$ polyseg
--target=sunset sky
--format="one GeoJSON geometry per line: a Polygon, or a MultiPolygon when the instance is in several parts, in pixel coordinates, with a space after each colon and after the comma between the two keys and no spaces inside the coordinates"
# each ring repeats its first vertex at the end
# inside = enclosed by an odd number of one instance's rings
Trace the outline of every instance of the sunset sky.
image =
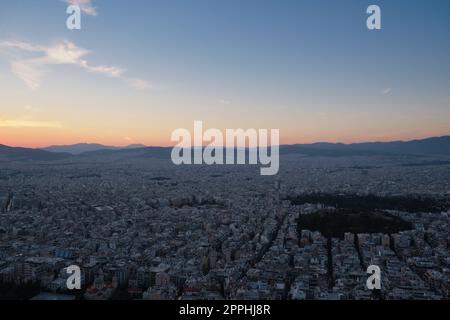
{"type": "Polygon", "coordinates": [[[0,5],[0,144],[33,147],[84,142],[123,145],[138,143],[149,145],[173,145],[169,137],[176,128],[192,129],[194,120],[203,120],[206,128],[280,128],[281,143],[285,144],[323,141],[344,142],[403,140],[450,134],[450,0],[393,0],[389,1],[337,0],[157,0],[1,0],[0,5]],[[81,31],[66,29],[68,2],[79,2],[83,11],[81,31]],[[366,9],[372,3],[382,8],[382,31],[369,31],[366,26],[366,9]]]}

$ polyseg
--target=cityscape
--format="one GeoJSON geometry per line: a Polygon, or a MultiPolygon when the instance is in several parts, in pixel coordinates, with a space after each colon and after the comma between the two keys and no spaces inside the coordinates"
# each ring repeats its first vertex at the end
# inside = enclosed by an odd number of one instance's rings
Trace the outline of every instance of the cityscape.
{"type": "Polygon", "coordinates": [[[450,302],[450,1],[446,0],[215,0],[46,0],[1,0],[0,5],[0,300],[45,305],[34,301],[71,301],[85,305],[87,301],[104,301],[127,313],[135,308],[122,307],[121,302],[143,305],[147,312],[163,311],[165,315],[230,318],[244,316],[268,319],[282,311],[294,313],[307,304],[320,311],[323,301],[334,301],[348,313],[347,301],[369,304],[370,311],[381,301],[431,301],[435,304],[450,302]]]}
{"type": "Polygon", "coordinates": [[[450,267],[449,235],[450,160],[441,157],[375,156],[327,157],[290,154],[282,156],[280,174],[274,177],[259,176],[258,166],[176,166],[166,159],[150,158],[134,158],[118,161],[110,155],[44,162],[2,162],[0,192],[1,213],[0,226],[0,281],[4,298],[46,298],[101,300],[112,299],[216,300],[233,299],[251,300],[304,299],[334,300],[349,299],[449,299],[450,267]],[[333,203],[343,196],[363,197],[368,195],[380,197],[381,204],[390,206],[389,196],[405,201],[389,210],[379,205],[380,210],[404,221],[404,230],[373,233],[364,233],[369,223],[361,224],[359,233],[345,232],[331,236],[324,231],[301,229],[302,218],[326,211],[332,215],[343,215],[333,203]],[[82,290],[68,291],[66,268],[72,265],[80,266],[82,273],[82,290]],[[381,270],[381,290],[367,290],[368,265],[378,265],[381,270]],[[300,195],[315,195],[319,200],[307,199],[295,201],[300,195]],[[320,200],[320,194],[335,195],[331,201],[320,200]],[[413,206],[410,213],[401,208],[411,202],[413,206]]]}

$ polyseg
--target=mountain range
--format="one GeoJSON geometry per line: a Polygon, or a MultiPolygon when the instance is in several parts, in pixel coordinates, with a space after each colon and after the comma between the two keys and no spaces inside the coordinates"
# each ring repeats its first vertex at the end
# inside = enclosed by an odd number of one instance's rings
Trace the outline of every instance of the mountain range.
{"type": "MultiPolygon", "coordinates": [[[[321,143],[307,144],[285,145],[280,146],[280,155],[295,154],[303,154],[309,156],[350,156],[363,155],[367,156],[374,155],[401,155],[450,156],[450,136],[445,136],[409,141],[373,142],[346,144],[338,143],[321,143]]],[[[104,158],[124,159],[129,158],[156,158],[165,159],[170,158],[172,148],[168,147],[146,147],[142,145],[132,145],[125,147],[120,147],[106,146],[98,144],[75,144],[77,145],[56,146],[40,149],[22,148],[0,145],[0,161],[47,161],[71,158],[93,159],[104,158]]]]}
{"type": "Polygon", "coordinates": [[[69,153],[74,155],[81,154],[87,152],[102,150],[116,150],[131,149],[144,148],[146,145],[138,144],[134,144],[123,147],[108,146],[100,144],[79,143],[79,144],[68,145],[54,146],[50,146],[42,149],[42,150],[59,153],[69,153]]]}
{"type": "Polygon", "coordinates": [[[65,159],[71,155],[64,153],[53,153],[48,151],[37,149],[24,148],[16,147],[11,147],[0,144],[0,161],[47,161],[58,160],[65,159]]]}
{"type": "Polygon", "coordinates": [[[405,141],[379,142],[369,142],[348,144],[338,143],[320,143],[308,144],[286,145],[280,147],[280,153],[284,154],[299,153],[303,153],[309,155],[333,156],[358,155],[387,155],[391,154],[418,155],[443,155],[450,156],[450,136],[443,136],[441,137],[435,137],[417,140],[405,141]]]}

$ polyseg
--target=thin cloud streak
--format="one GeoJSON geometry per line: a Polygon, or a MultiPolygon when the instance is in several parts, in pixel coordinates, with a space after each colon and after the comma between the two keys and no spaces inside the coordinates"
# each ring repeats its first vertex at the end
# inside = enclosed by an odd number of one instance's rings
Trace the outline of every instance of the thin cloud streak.
{"type": "Polygon", "coordinates": [[[385,95],[389,94],[392,90],[392,88],[385,88],[382,92],[383,95],[385,95]]]}
{"type": "Polygon", "coordinates": [[[60,129],[64,127],[60,124],[56,122],[39,121],[29,120],[1,120],[0,118],[0,128],[51,128],[60,129]]]}
{"type": "Polygon", "coordinates": [[[140,90],[145,90],[152,87],[148,81],[142,79],[130,78],[124,76],[126,70],[116,66],[92,65],[86,60],[86,56],[90,54],[90,51],[79,47],[72,42],[65,40],[54,45],[50,46],[37,45],[18,41],[8,41],[0,42],[0,51],[13,50],[21,52],[36,53],[44,54],[43,56],[32,58],[22,59],[16,54],[8,52],[8,55],[15,57],[10,63],[12,72],[27,85],[30,89],[35,90],[40,86],[41,80],[45,71],[45,67],[51,65],[72,65],[80,67],[91,73],[99,74],[123,80],[131,87],[140,90]]]}
{"type": "Polygon", "coordinates": [[[140,79],[127,79],[126,82],[132,87],[138,90],[145,90],[153,88],[153,85],[150,83],[144,80],[140,79]]]}
{"type": "Polygon", "coordinates": [[[39,87],[41,78],[43,73],[43,71],[39,69],[38,65],[33,65],[33,61],[15,61],[11,63],[11,69],[14,74],[23,81],[30,89],[35,90],[39,87]]]}

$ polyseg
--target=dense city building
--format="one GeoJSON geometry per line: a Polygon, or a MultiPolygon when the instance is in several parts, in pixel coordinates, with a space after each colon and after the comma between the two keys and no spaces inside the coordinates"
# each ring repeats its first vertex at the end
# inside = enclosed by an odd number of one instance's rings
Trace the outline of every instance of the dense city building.
{"type": "Polygon", "coordinates": [[[411,212],[389,209],[389,214],[410,223],[411,229],[392,234],[347,232],[341,237],[328,237],[319,230],[299,230],[297,221],[302,217],[326,210],[333,212],[337,207],[322,203],[294,204],[289,198],[297,195],[320,192],[337,195],[420,196],[446,202],[449,198],[450,182],[448,165],[414,165],[409,158],[393,157],[305,157],[294,155],[283,157],[279,176],[261,177],[257,166],[191,166],[177,167],[162,159],[151,159],[130,161],[62,162],[5,163],[0,170],[0,286],[31,287],[29,296],[46,297],[53,293],[53,299],[81,298],[94,300],[117,299],[315,299],[448,299],[450,287],[450,211],[446,209],[429,212],[411,212]],[[82,273],[82,290],[76,293],[68,290],[66,268],[71,265],[80,266],[82,273]],[[372,264],[381,268],[381,290],[374,292],[366,288],[367,268],[372,264]]]}

